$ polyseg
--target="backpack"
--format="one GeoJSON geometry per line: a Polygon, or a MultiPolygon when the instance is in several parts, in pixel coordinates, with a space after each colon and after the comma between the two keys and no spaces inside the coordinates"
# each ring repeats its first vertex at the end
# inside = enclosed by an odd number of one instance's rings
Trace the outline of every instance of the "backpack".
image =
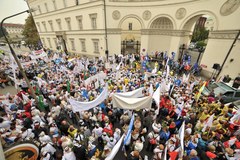
{"type": "Polygon", "coordinates": [[[152,138],[149,140],[150,144],[154,145],[155,144],[157,143],[156,138],[152,137],[154,138],[152,138]]]}

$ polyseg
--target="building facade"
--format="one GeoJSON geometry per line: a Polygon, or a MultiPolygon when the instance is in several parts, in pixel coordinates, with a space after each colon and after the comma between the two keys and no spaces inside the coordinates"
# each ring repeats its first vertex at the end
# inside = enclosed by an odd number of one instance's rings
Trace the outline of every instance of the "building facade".
{"type": "MultiPolygon", "coordinates": [[[[107,49],[109,51],[109,55],[139,51],[144,54],[159,51],[177,52],[176,60],[181,54],[180,46],[184,44],[187,46],[190,42],[190,40],[195,23],[200,17],[205,16],[211,17],[211,27],[207,46],[200,63],[205,67],[203,71],[205,75],[210,77],[213,71],[212,65],[216,63],[222,64],[240,29],[240,23],[239,19],[240,11],[240,1],[232,0],[137,0],[59,0],[28,0],[29,7],[38,9],[33,14],[34,19],[44,46],[54,50],[59,47],[72,53],[93,56],[104,56],[107,49]]],[[[240,61],[240,56],[238,56],[240,48],[240,42],[237,40],[222,69],[221,76],[227,73],[232,77],[237,76],[240,72],[238,65],[240,61]]]]}
{"type": "Polygon", "coordinates": [[[9,38],[12,40],[22,40],[23,36],[22,34],[24,26],[23,24],[6,23],[5,24],[4,22],[3,26],[6,30],[8,33],[9,38]]]}

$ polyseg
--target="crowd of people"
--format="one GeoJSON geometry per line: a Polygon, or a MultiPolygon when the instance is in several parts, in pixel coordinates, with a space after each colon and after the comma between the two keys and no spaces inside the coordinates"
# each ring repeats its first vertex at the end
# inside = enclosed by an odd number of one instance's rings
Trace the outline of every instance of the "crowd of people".
{"type": "MultiPolygon", "coordinates": [[[[183,73],[168,71],[168,66],[171,62],[175,63],[173,59],[167,57],[159,63],[153,64],[150,72],[146,72],[147,68],[141,64],[149,57],[128,54],[125,59],[117,56],[108,61],[108,67],[104,58],[91,59],[76,57],[69,57],[63,53],[58,56],[53,54],[42,68],[35,64],[27,67],[34,73],[31,82],[37,96],[37,101],[23,81],[18,87],[18,94],[14,95],[7,94],[0,97],[0,134],[3,147],[9,146],[30,141],[39,147],[39,160],[99,160],[103,159],[156,160],[175,159],[198,160],[240,160],[240,120],[239,111],[235,110],[232,104],[226,106],[216,95],[200,96],[201,91],[206,84],[204,80],[191,74],[188,68],[183,73]],[[130,110],[113,107],[112,95],[116,93],[123,93],[133,91],[143,87],[143,95],[148,96],[159,87],[161,91],[158,104],[153,99],[151,108],[146,108],[139,110],[130,110]],[[104,87],[108,88],[108,97],[94,108],[74,113],[69,98],[81,102],[93,102],[103,91],[104,87]],[[124,142],[117,152],[114,148],[123,135],[124,142]],[[106,76],[102,78],[88,79],[91,77],[103,72],[106,76]],[[116,151],[115,157],[110,156],[116,151]],[[135,120],[131,123],[133,115],[135,120]]],[[[178,67],[186,68],[179,63],[178,67]]]]}

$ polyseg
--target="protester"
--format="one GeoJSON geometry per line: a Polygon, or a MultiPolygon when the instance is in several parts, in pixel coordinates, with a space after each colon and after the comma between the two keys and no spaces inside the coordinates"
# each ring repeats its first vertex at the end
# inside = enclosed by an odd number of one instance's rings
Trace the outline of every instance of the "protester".
{"type": "MultiPolygon", "coordinates": [[[[35,90],[39,102],[35,101],[26,87],[22,85],[22,90],[16,95],[6,95],[1,97],[0,109],[0,129],[3,147],[20,142],[31,141],[40,148],[39,157],[43,160],[58,159],[69,160],[118,159],[149,159],[162,160],[166,158],[176,159],[180,158],[193,160],[206,159],[238,159],[240,146],[240,118],[239,113],[231,105],[227,106],[220,102],[216,95],[205,96],[201,95],[201,89],[206,83],[198,77],[190,74],[188,62],[175,63],[174,58],[156,52],[154,56],[160,55],[163,62],[154,62],[154,68],[150,68],[150,56],[141,55],[141,62],[138,55],[116,56],[109,60],[111,67],[104,68],[105,59],[101,57],[97,60],[75,57],[69,57],[63,54],[59,56],[55,53],[47,59],[43,55],[38,55],[48,67],[42,68],[39,64],[31,65],[27,67],[34,75],[30,80],[35,90]],[[132,107],[140,107],[141,109],[131,109],[115,107],[116,96],[128,96],[131,92],[135,99],[151,97],[150,108],[146,104],[132,107]],[[160,96],[156,96],[158,89],[160,96]],[[113,153],[118,153],[114,158],[113,153]]],[[[20,57],[22,63],[33,63],[26,57],[20,57]]],[[[24,81],[21,77],[17,76],[15,82],[24,81]]]]}

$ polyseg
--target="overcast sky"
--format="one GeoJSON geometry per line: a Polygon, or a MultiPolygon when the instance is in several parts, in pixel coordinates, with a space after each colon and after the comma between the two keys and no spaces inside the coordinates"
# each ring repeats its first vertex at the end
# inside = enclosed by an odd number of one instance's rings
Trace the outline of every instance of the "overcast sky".
{"type": "MultiPolygon", "coordinates": [[[[23,0],[0,0],[0,21],[2,21],[2,19],[8,16],[10,16],[17,13],[24,11],[28,9],[27,3],[23,0]]],[[[24,24],[26,19],[28,15],[28,13],[23,13],[25,14],[19,15],[17,16],[9,19],[4,22],[8,23],[15,23],[24,24]]]]}

